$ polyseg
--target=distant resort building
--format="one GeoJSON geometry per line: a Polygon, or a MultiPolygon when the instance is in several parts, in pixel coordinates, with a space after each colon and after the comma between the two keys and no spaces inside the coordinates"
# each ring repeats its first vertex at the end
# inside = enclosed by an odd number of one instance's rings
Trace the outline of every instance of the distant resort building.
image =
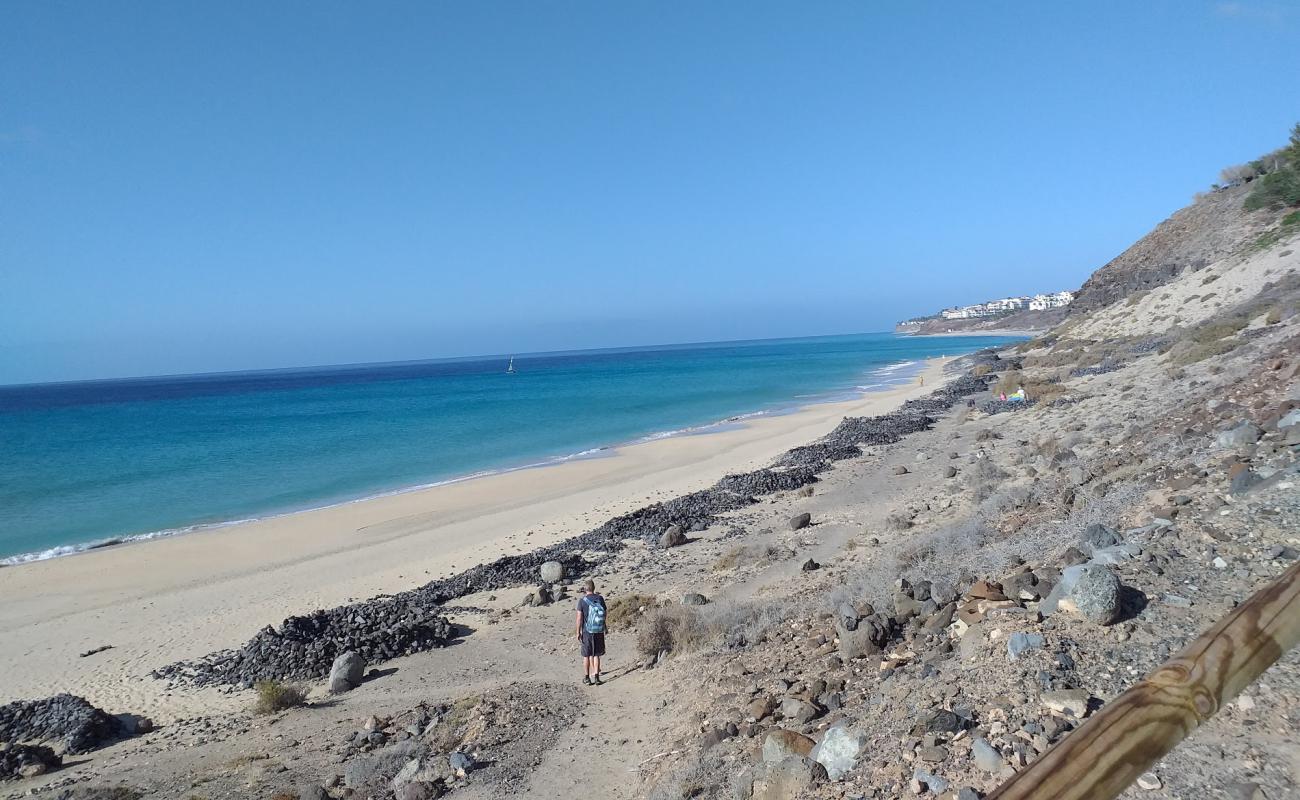
{"type": "Polygon", "coordinates": [[[941,318],[951,320],[997,316],[1020,310],[1045,310],[1063,307],[1072,302],[1074,295],[1071,291],[1062,291],[1051,294],[1004,298],[973,305],[949,308],[940,312],[941,318]]]}

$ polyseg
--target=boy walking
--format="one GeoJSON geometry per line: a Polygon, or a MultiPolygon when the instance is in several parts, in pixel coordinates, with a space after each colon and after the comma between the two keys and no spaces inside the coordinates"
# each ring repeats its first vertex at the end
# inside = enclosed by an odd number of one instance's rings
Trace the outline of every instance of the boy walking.
{"type": "Polygon", "coordinates": [[[576,634],[580,643],[584,672],[583,685],[601,685],[600,670],[600,660],[605,652],[605,615],[606,611],[604,598],[596,593],[594,581],[588,578],[583,585],[584,595],[578,600],[576,620],[576,634]]]}

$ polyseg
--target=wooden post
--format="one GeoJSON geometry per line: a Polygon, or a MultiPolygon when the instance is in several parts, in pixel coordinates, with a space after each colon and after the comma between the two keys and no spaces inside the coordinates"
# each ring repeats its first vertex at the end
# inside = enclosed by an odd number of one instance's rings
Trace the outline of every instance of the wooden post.
{"type": "Polygon", "coordinates": [[[1274,583],[1256,593],[1152,674],[1116,698],[1031,765],[1001,785],[987,800],[1107,800],[1116,796],[1300,641],[1300,562],[1295,563],[1274,583]]]}

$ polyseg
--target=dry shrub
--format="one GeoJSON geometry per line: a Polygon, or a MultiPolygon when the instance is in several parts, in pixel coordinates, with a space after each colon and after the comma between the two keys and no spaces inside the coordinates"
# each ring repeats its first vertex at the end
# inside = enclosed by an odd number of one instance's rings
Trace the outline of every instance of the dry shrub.
{"type": "Polygon", "coordinates": [[[656,655],[665,651],[674,652],[696,649],[704,635],[699,613],[694,607],[673,605],[657,609],[647,615],[639,629],[637,643],[638,651],[645,655],[656,655]]]}
{"type": "Polygon", "coordinates": [[[911,515],[900,511],[896,511],[889,514],[884,521],[886,529],[895,532],[904,531],[913,527],[913,519],[911,515]]]}
{"type": "Polygon", "coordinates": [[[979,364],[971,369],[971,375],[976,376],[983,376],[989,374],[994,371],[990,365],[986,364],[979,364]]]}
{"type": "Polygon", "coordinates": [[[257,697],[253,709],[256,714],[268,714],[304,705],[306,701],[306,694],[301,688],[275,680],[263,680],[256,683],[254,687],[257,697]]]}
{"type": "Polygon", "coordinates": [[[1058,437],[1054,434],[1049,433],[1041,436],[1033,442],[1033,447],[1035,452],[1043,458],[1050,461],[1054,457],[1068,449],[1068,446],[1058,437]]]}
{"type": "Polygon", "coordinates": [[[1170,364],[1175,367],[1183,367],[1191,365],[1212,357],[1230,352],[1243,344],[1243,340],[1235,337],[1200,343],[1193,341],[1183,341],[1176,344],[1170,352],[1170,364]]]}
{"type": "Polygon", "coordinates": [[[1150,294],[1150,290],[1143,290],[1130,294],[1126,302],[1126,307],[1131,307],[1136,305],[1141,302],[1141,300],[1150,294]]]}
{"type": "Polygon", "coordinates": [[[1235,334],[1249,325],[1249,319],[1243,316],[1220,321],[1212,322],[1202,325],[1193,330],[1189,339],[1196,344],[1205,345],[1213,343],[1235,334]]]}
{"type": "Polygon", "coordinates": [[[729,800],[734,796],[728,786],[728,765],[713,751],[705,751],[694,757],[688,757],[659,779],[647,795],[648,800],[729,800]]]}
{"type": "Polygon", "coordinates": [[[1275,306],[1269,310],[1265,318],[1265,325],[1274,325],[1280,323],[1282,316],[1282,308],[1279,306],[1275,306]]]}
{"type": "Polygon", "coordinates": [[[639,653],[647,656],[666,651],[676,654],[731,649],[759,641],[771,628],[794,615],[797,601],[791,598],[772,599],[768,598],[741,603],[722,601],[703,606],[664,605],[647,614],[639,627],[637,645],[639,653]]]}
{"type": "Polygon", "coordinates": [[[615,628],[624,627],[633,627],[641,619],[644,614],[660,605],[660,601],[653,596],[642,594],[632,594],[624,596],[606,599],[606,620],[607,626],[615,628]]]}
{"type": "Polygon", "coordinates": [[[979,458],[970,467],[965,470],[967,484],[978,501],[983,501],[992,496],[1005,479],[1009,477],[1007,472],[1003,470],[989,458],[979,458]]]}
{"type": "Polygon", "coordinates": [[[771,544],[752,544],[735,546],[722,555],[713,565],[714,571],[722,571],[734,569],[745,566],[764,565],[795,556],[794,552],[786,548],[771,544]]]}

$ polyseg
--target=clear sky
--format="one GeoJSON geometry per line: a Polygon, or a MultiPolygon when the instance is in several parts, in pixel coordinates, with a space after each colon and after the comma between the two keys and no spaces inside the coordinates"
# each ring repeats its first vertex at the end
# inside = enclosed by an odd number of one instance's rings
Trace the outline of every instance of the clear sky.
{"type": "Polygon", "coordinates": [[[886,330],[899,319],[993,296],[1070,288],[1216,179],[1219,169],[1278,147],[1300,115],[1300,4],[1293,2],[607,2],[7,2],[0,3],[0,383],[388,360],[635,344],[886,330]]]}

